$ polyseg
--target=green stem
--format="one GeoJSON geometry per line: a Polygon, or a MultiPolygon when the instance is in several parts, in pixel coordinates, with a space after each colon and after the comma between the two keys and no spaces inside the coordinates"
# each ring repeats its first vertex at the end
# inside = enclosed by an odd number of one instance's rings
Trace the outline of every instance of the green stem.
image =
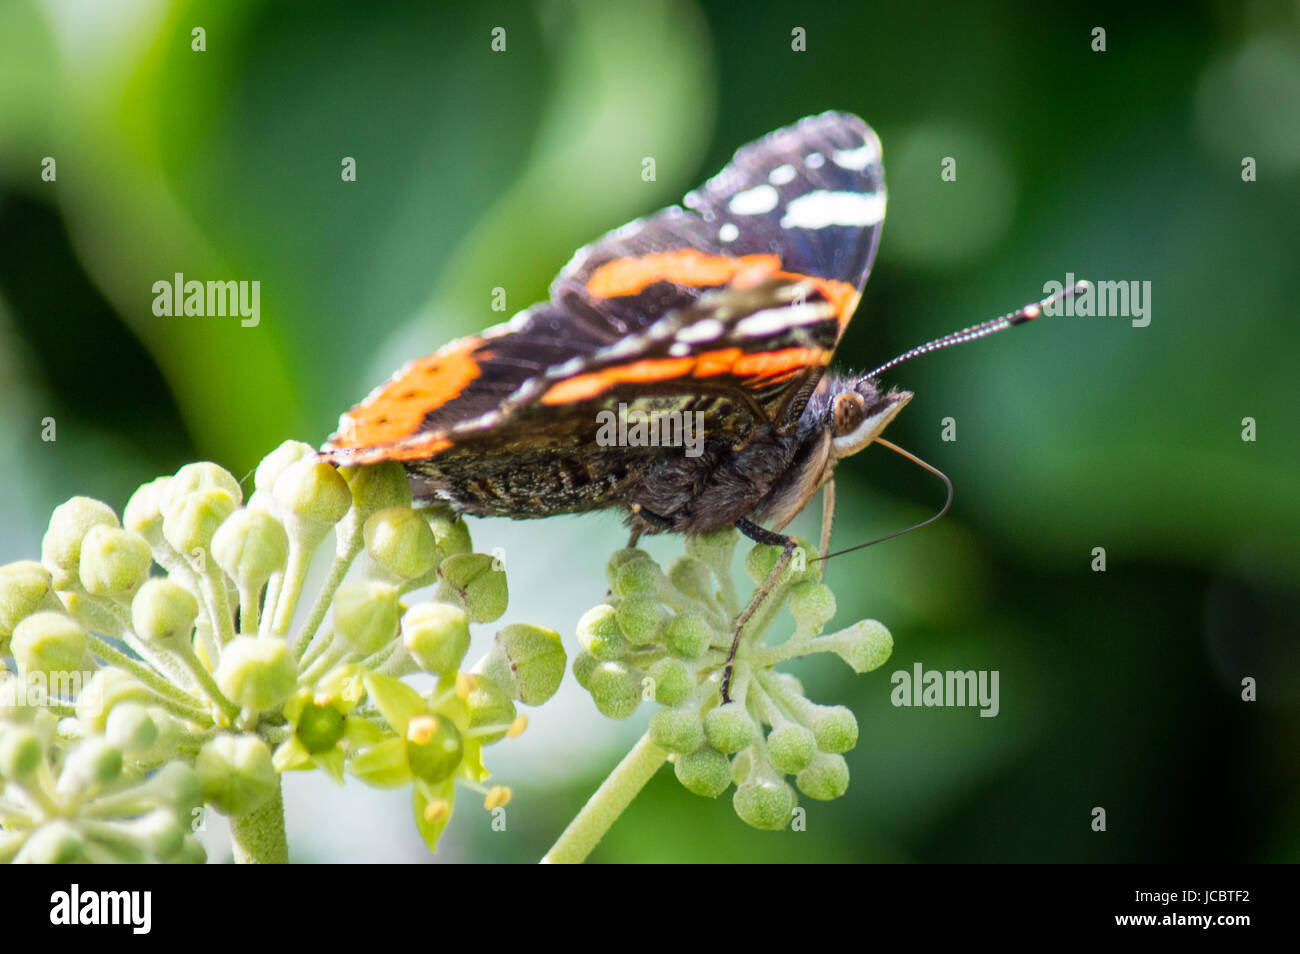
{"type": "Polygon", "coordinates": [[[235,862],[241,864],[287,864],[289,859],[285,826],[282,788],[277,777],[277,784],[274,796],[261,807],[244,815],[230,818],[235,862]]]}
{"type": "Polygon", "coordinates": [[[238,587],[240,606],[240,623],[239,628],[240,632],[251,635],[258,632],[260,623],[259,616],[259,603],[261,591],[261,586],[253,586],[241,583],[238,587]]]}
{"type": "Polygon", "coordinates": [[[332,600],[352,564],[363,548],[364,539],[358,522],[353,532],[339,542],[335,559],[305,623],[295,639],[292,648],[295,658],[301,660],[329,609],[332,600]]]}
{"type": "Polygon", "coordinates": [[[108,663],[132,675],[157,694],[187,708],[202,709],[203,701],[187,691],[164,678],[156,670],[131,659],[92,633],[90,639],[92,652],[108,663]]]}
{"type": "Polygon", "coordinates": [[[652,741],[647,733],[642,737],[604,781],[545,856],[541,863],[582,863],[609,829],[666,760],[668,752],[652,741]]]}
{"type": "Polygon", "coordinates": [[[224,577],[216,567],[206,567],[200,576],[201,591],[208,609],[217,643],[218,651],[234,638],[233,620],[224,577]]]}
{"type": "Polygon", "coordinates": [[[284,570],[276,570],[272,574],[267,584],[258,629],[258,636],[265,637],[270,635],[275,610],[283,584],[284,578],[284,570]]]}

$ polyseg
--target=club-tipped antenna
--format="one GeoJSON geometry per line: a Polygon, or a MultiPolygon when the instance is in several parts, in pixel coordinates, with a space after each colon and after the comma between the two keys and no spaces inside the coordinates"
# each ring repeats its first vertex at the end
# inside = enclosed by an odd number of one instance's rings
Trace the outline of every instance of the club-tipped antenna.
{"type": "Polygon", "coordinates": [[[979,339],[1038,318],[1047,309],[1054,307],[1077,294],[1083,293],[1090,284],[1085,281],[1080,281],[1040,301],[1027,304],[1015,311],[997,318],[948,334],[916,347],[892,359],[869,373],[866,377],[874,379],[884,372],[915,357],[979,339]]]}

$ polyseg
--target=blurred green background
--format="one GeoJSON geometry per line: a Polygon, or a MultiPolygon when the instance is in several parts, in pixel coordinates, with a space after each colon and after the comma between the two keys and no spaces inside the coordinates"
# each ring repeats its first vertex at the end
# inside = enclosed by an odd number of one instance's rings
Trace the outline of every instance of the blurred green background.
{"type": "MultiPolygon", "coordinates": [[[[1300,857],[1300,402],[1296,395],[1300,189],[1300,3],[1194,3],[1142,11],[1126,3],[1091,4],[1075,13],[1047,4],[536,3],[410,4],[4,0],[0,19],[0,562],[36,555],[51,507],[78,492],[121,506],[138,483],[206,457],[241,475],[286,437],[321,443],[341,413],[403,361],[504,318],[489,309],[492,287],[505,288],[511,313],[538,299],[575,247],[630,218],[676,201],[751,138],[831,107],[861,114],[883,139],[891,205],[879,258],[837,363],[862,370],[933,336],[1014,308],[1069,272],[1085,278],[1152,282],[1152,323],[1143,329],[1116,318],[1060,318],[899,367],[888,379],[918,395],[888,436],[948,472],[958,488],[953,513],[938,526],[830,563],[841,625],[872,616],[892,628],[896,653],[881,671],[859,678],[822,656],[797,669],[815,700],[851,704],[863,728],[845,798],[809,807],[808,832],[758,833],[738,822],[729,803],[690,796],[663,770],[593,856],[600,861],[1293,861],[1300,857]],[[998,669],[1002,710],[893,708],[889,674],[919,661],[928,669],[998,669]],[[173,275],[261,281],[261,320],[154,317],[152,284],[173,275]],[[1090,830],[1092,807],[1107,808],[1108,832],[1090,830]],[[356,157],[357,182],[340,181],[342,157],[356,157]],[[1241,701],[1242,678],[1258,680],[1258,702],[1241,701]],[[657,181],[641,181],[641,157],[656,158],[657,181]],[[957,181],[940,181],[942,158],[957,159],[957,181]],[[490,50],[492,28],[506,28],[507,51],[490,50]],[[942,418],[956,418],[957,441],[940,440],[942,418]],[[1244,156],[1256,159],[1258,181],[1242,182],[1244,156]],[[1107,571],[1092,572],[1093,547],[1106,548],[1107,571]],[[1242,418],[1257,420],[1258,440],[1242,441],[1242,418]],[[41,441],[43,418],[57,420],[57,441],[41,441]],[[806,29],[807,51],[791,50],[793,28],[806,29]],[[56,158],[57,180],[41,180],[43,158],[56,158]],[[206,51],[191,50],[192,28],[205,29],[206,51]],[[1106,29],[1106,51],[1093,51],[1093,28],[1106,29]]],[[[614,725],[569,678],[521,739],[493,751],[492,769],[516,790],[507,833],[490,832],[486,814],[460,810],[435,860],[536,860],[642,729],[650,709],[614,725]]],[[[559,628],[572,655],[575,620],[604,594],[602,563],[626,538],[613,514],[526,523],[474,521],[476,548],[505,547],[514,597],[506,618],[559,628]]],[[[410,821],[407,797],[299,775],[286,790],[297,860],[428,860],[410,821]]],[[[920,519],[942,498],[934,479],[879,449],[841,467],[837,545],[857,543],[920,519]]],[[[648,547],[667,560],[681,541],[659,538],[648,547]]]]}

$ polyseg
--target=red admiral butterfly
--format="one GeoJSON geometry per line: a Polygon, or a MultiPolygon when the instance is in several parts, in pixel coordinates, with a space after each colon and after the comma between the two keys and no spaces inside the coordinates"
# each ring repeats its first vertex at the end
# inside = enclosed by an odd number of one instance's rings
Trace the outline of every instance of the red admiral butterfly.
{"type": "Polygon", "coordinates": [[[551,285],[549,301],[532,306],[508,322],[410,363],[343,417],[324,454],[338,466],[399,460],[410,473],[416,497],[448,502],[460,512],[520,519],[620,507],[634,532],[701,533],[734,526],[756,541],[786,547],[773,583],[796,545],[779,532],[828,481],[836,463],[871,444],[913,396],[910,392],[883,388],[877,375],[904,359],[1037,317],[1038,305],[925,344],[869,374],[849,378],[825,371],[860,298],[877,246],[887,204],[879,139],[860,118],[827,111],[743,147],[719,174],[676,206],[630,223],[577,252],[551,285]],[[701,439],[693,454],[663,443],[601,440],[601,428],[614,416],[699,421],[701,439]]]}

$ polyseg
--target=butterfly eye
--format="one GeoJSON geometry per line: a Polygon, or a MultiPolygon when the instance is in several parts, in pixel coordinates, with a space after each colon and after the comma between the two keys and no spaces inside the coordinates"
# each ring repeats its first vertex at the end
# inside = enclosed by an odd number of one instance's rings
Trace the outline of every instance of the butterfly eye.
{"type": "Polygon", "coordinates": [[[840,437],[846,436],[854,432],[864,419],[866,415],[866,406],[864,398],[856,392],[849,391],[842,393],[835,398],[833,404],[833,425],[835,436],[840,437]]]}

